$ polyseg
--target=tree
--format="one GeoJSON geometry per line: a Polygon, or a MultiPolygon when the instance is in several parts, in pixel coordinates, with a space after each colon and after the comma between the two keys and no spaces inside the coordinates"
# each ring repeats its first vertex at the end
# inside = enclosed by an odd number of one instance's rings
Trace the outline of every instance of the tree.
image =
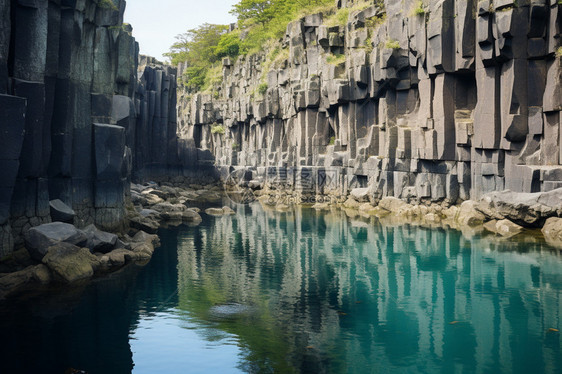
{"type": "Polygon", "coordinates": [[[205,23],[197,28],[189,30],[186,33],[180,34],[175,37],[177,41],[170,47],[170,52],[164,54],[171,58],[172,64],[176,65],[180,62],[186,62],[188,66],[192,66],[216,62],[218,58],[215,53],[215,49],[219,42],[223,34],[227,32],[229,26],[205,23]]]}
{"type": "Polygon", "coordinates": [[[175,36],[176,42],[170,47],[170,51],[163,55],[170,58],[173,65],[177,65],[180,62],[186,61],[188,59],[189,49],[190,36],[189,31],[175,36]]]}
{"type": "Polygon", "coordinates": [[[241,0],[240,2],[234,5],[230,13],[236,16],[241,23],[250,20],[252,20],[265,26],[267,22],[274,18],[275,14],[273,5],[284,0],[241,0]]]}
{"type": "Polygon", "coordinates": [[[229,33],[223,34],[220,39],[218,44],[215,49],[215,54],[217,58],[228,57],[235,57],[239,55],[240,51],[240,43],[241,45],[240,35],[239,31],[234,31],[229,33]]]}

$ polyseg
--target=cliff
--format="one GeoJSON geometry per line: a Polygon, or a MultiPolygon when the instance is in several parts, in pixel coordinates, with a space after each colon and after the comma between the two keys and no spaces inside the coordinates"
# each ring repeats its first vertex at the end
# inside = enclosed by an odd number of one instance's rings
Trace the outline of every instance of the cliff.
{"type": "Polygon", "coordinates": [[[23,245],[22,235],[32,227],[51,221],[50,201],[60,199],[74,211],[73,223],[80,228],[92,223],[104,230],[119,231],[126,228],[125,207],[128,198],[132,174],[151,177],[146,165],[160,165],[161,169],[174,160],[168,153],[176,154],[175,137],[175,69],[151,63],[145,57],[138,82],[138,45],[131,34],[132,27],[123,23],[125,0],[20,0],[0,2],[0,148],[0,257],[23,245]]]}
{"type": "Polygon", "coordinates": [[[211,92],[179,97],[179,119],[182,137],[192,140],[198,151],[209,150],[225,177],[233,168],[246,168],[251,171],[247,179],[268,188],[280,184],[298,191],[345,196],[352,188],[367,187],[371,200],[392,196],[412,200],[454,203],[477,198],[490,191],[509,189],[518,192],[548,191],[562,186],[560,112],[562,108],[560,38],[561,5],[555,0],[484,1],[424,0],[386,0],[382,6],[340,1],[339,8],[349,7],[349,17],[344,24],[333,24],[331,14],[314,14],[290,23],[277,51],[222,60],[222,82],[211,92]]]}

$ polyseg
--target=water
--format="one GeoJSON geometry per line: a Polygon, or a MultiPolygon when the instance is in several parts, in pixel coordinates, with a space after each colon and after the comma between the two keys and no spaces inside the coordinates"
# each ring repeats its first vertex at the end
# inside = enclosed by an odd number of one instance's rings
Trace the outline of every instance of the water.
{"type": "Polygon", "coordinates": [[[562,257],[539,241],[503,242],[479,237],[465,238],[460,232],[404,226],[381,226],[375,219],[349,218],[344,212],[318,213],[308,208],[286,213],[265,211],[258,205],[238,207],[237,215],[217,218],[206,216],[200,226],[161,231],[162,245],[146,267],[132,266],[90,285],[0,304],[0,373],[62,373],[70,367],[96,373],[240,373],[562,373],[561,325],[562,309],[562,257]]]}

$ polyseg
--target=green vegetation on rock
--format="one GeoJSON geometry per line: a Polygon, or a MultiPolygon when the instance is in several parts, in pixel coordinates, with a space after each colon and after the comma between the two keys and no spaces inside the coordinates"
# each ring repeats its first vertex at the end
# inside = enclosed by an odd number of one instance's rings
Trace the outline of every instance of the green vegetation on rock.
{"type": "Polygon", "coordinates": [[[268,86],[268,84],[267,83],[263,83],[258,86],[258,90],[259,94],[263,95],[267,92],[268,86]]]}
{"type": "MultiPolygon", "coordinates": [[[[318,11],[334,9],[333,0],[242,0],[233,7],[231,13],[238,17],[238,28],[228,33],[229,27],[225,25],[205,24],[176,36],[177,41],[170,47],[170,51],[165,54],[171,61],[172,65],[185,64],[184,76],[180,78],[180,83],[190,92],[202,91],[208,88],[210,83],[207,77],[210,69],[214,67],[225,57],[235,58],[240,55],[247,55],[263,52],[266,47],[271,45],[270,41],[282,38],[289,23],[304,16],[318,11]]],[[[274,54],[279,54],[281,59],[287,55],[277,50],[274,54]]],[[[279,60],[273,56],[272,60],[279,60]]]]}
{"type": "Polygon", "coordinates": [[[219,124],[217,124],[211,126],[211,133],[214,134],[224,135],[225,133],[225,127],[219,124]]]}
{"type": "Polygon", "coordinates": [[[400,45],[398,41],[390,39],[388,40],[387,40],[385,44],[385,48],[392,49],[400,49],[400,45]]]}
{"type": "Polygon", "coordinates": [[[100,8],[104,8],[114,10],[114,11],[118,10],[117,6],[110,0],[99,0],[98,5],[100,8]]]}
{"type": "Polygon", "coordinates": [[[343,54],[335,54],[337,55],[332,54],[328,54],[326,58],[326,62],[332,65],[339,65],[345,62],[346,60],[346,56],[343,54]]]}
{"type": "Polygon", "coordinates": [[[419,0],[416,4],[416,5],[412,11],[413,15],[424,15],[425,13],[425,11],[423,1],[419,0]]]}
{"type": "MultiPolygon", "coordinates": [[[[290,22],[301,19],[310,14],[321,14],[325,26],[344,26],[359,11],[373,5],[384,6],[381,0],[359,0],[351,7],[338,8],[332,0],[241,0],[232,7],[231,13],[237,17],[237,28],[233,30],[225,25],[204,24],[177,36],[177,42],[173,44],[167,54],[173,65],[183,64],[183,76],[179,78],[180,84],[189,92],[209,91],[216,93],[214,85],[220,83],[219,74],[221,59],[226,57],[234,59],[241,55],[252,55],[262,52],[266,57],[262,64],[260,84],[265,84],[267,73],[272,69],[280,68],[289,57],[289,49],[281,45],[280,40],[284,37],[290,22]]],[[[345,61],[345,55],[327,55],[327,63],[339,65],[345,61]]],[[[384,21],[384,14],[367,21],[366,28],[374,28],[384,21]]],[[[373,46],[370,37],[365,46],[369,54],[373,46]]],[[[262,94],[262,86],[256,91],[262,94]]]]}

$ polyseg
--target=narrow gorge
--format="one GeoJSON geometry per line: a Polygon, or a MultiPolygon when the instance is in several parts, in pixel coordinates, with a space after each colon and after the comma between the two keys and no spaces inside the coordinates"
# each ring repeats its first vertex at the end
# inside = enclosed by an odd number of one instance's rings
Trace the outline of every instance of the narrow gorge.
{"type": "MultiPolygon", "coordinates": [[[[73,211],[70,222],[80,228],[93,224],[103,230],[126,234],[130,221],[126,207],[131,207],[130,182],[167,181],[177,185],[227,179],[232,172],[243,170],[243,183],[262,194],[277,190],[296,195],[304,202],[327,201],[343,203],[348,197],[375,205],[385,197],[396,197],[413,204],[442,204],[444,208],[496,191],[509,190],[516,193],[548,193],[562,186],[560,113],[562,109],[560,24],[561,6],[555,1],[435,1],[337,2],[335,10],[305,16],[288,24],[284,37],[265,46],[260,53],[223,58],[221,70],[204,92],[195,92],[184,85],[186,64],[172,67],[140,54],[130,25],[123,23],[125,1],[94,0],[2,1],[0,70],[2,195],[0,200],[1,254],[6,256],[24,245],[23,235],[31,228],[51,221],[60,203],[73,211]]],[[[525,208],[538,204],[541,211],[531,225],[542,227],[546,218],[561,215],[559,193],[550,193],[549,203],[539,203],[540,195],[524,195],[525,208]]],[[[487,218],[512,218],[505,215],[487,214],[487,218]]]]}
{"type": "MultiPolygon", "coordinates": [[[[9,337],[0,344],[0,372],[91,373],[170,372],[207,372],[354,373],[391,372],[457,373],[462,372],[548,373],[561,372],[562,317],[562,0],[232,0],[228,5],[238,22],[227,25],[205,23],[176,37],[165,62],[140,53],[134,26],[125,22],[126,0],[0,0],[0,329],[9,337]]],[[[162,0],[166,20],[149,11],[155,36],[164,38],[163,24],[184,8],[162,0]]],[[[203,6],[217,12],[225,7],[210,1],[203,6]]]]}
{"type": "MultiPolygon", "coordinates": [[[[24,235],[30,228],[52,221],[59,205],[72,210],[71,223],[80,228],[93,224],[104,231],[127,233],[131,222],[131,182],[169,182],[177,186],[202,182],[227,181],[234,171],[242,172],[242,184],[261,195],[281,193],[304,202],[344,202],[350,196],[359,203],[376,204],[388,196],[413,204],[441,204],[443,209],[505,189],[517,193],[548,193],[541,201],[541,195],[518,195],[519,210],[535,206],[532,220],[518,219],[540,228],[548,217],[561,215],[560,194],[550,192],[562,187],[561,77],[560,6],[557,1],[408,1],[364,2],[340,1],[329,11],[306,15],[288,24],[284,37],[265,45],[259,53],[224,58],[210,86],[201,92],[185,86],[186,64],[179,63],[177,69],[140,54],[130,25],[123,23],[124,0],[19,1],[2,1],[0,70],[2,194],[0,204],[0,253],[5,256],[24,246],[24,235]]],[[[486,219],[513,218],[514,214],[485,214],[486,219]]],[[[510,193],[498,199],[512,199],[510,193]]]]}

